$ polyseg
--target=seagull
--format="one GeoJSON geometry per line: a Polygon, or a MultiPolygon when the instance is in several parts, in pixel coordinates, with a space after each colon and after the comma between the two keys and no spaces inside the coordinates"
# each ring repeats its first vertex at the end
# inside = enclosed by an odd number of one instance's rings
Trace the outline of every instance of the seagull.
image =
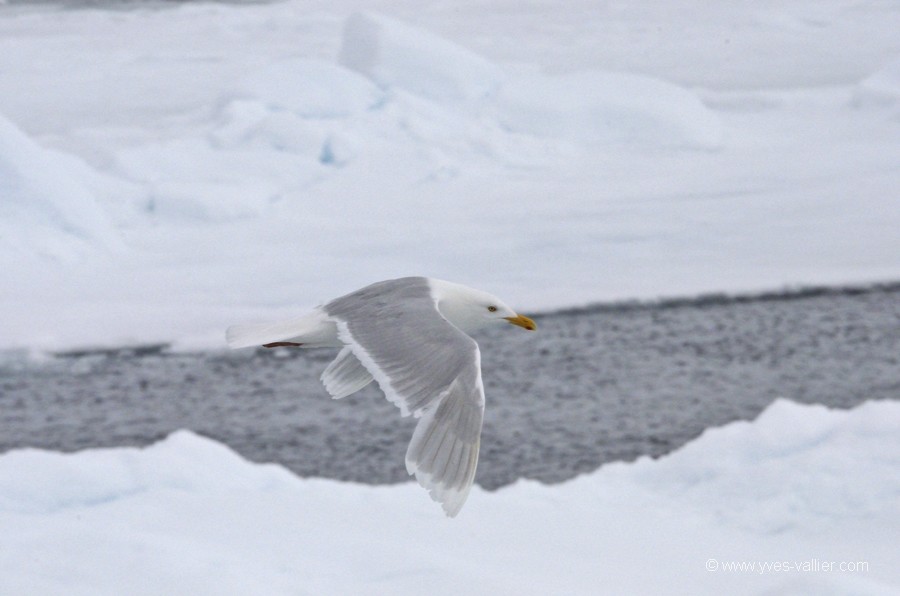
{"type": "Polygon", "coordinates": [[[326,367],[320,379],[333,399],[340,399],[359,391],[374,380],[403,416],[411,415],[419,419],[406,453],[406,468],[452,518],[457,515],[467,498],[476,473],[485,401],[478,344],[467,334],[496,323],[509,323],[531,331],[537,327],[532,319],[518,314],[492,294],[451,282],[425,277],[408,277],[378,282],[319,306],[309,314],[281,322],[231,326],[225,333],[230,348],[262,347],[339,348],[338,356],[326,367]]]}

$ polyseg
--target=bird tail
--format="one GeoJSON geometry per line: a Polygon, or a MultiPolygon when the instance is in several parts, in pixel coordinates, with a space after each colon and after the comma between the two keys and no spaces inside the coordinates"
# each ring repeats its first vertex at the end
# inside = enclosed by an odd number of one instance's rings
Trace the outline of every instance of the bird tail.
{"type": "Polygon", "coordinates": [[[300,345],[307,347],[330,345],[334,344],[336,340],[336,330],[333,323],[327,320],[321,311],[317,310],[312,313],[303,316],[277,322],[237,325],[229,327],[226,331],[226,342],[231,349],[265,345],[300,345]]]}

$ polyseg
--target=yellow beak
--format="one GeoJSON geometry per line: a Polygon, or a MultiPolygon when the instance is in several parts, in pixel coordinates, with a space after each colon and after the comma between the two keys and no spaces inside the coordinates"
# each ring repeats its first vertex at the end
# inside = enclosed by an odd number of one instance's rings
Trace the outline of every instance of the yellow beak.
{"type": "Polygon", "coordinates": [[[525,316],[521,315],[518,315],[514,317],[505,317],[505,320],[514,325],[519,326],[527,330],[532,331],[536,329],[536,325],[533,320],[525,316]]]}

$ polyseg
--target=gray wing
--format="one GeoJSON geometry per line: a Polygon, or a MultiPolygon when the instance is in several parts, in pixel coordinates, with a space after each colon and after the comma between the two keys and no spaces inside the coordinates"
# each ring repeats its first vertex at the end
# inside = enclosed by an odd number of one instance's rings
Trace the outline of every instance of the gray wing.
{"type": "Polygon", "coordinates": [[[320,379],[326,389],[334,399],[340,399],[356,392],[368,385],[374,378],[353,354],[350,347],[344,347],[335,359],[323,372],[320,379]]]}
{"type": "Polygon", "coordinates": [[[402,414],[420,418],[406,454],[407,469],[451,517],[457,514],[465,501],[475,477],[483,416],[484,395],[480,369],[480,353],[476,342],[447,321],[439,313],[425,278],[406,278],[377,283],[325,305],[324,310],[337,325],[339,337],[374,378],[390,401],[399,407],[402,414]]]}

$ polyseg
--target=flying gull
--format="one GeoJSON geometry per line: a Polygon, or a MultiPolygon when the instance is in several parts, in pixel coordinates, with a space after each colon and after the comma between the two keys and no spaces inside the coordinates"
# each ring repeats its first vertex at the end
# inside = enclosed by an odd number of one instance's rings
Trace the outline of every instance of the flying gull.
{"type": "Polygon", "coordinates": [[[305,316],[275,323],[233,326],[225,334],[231,348],[295,346],[305,348],[333,347],[341,350],[320,377],[326,389],[335,400],[356,392],[375,380],[389,401],[399,407],[402,415],[419,418],[406,454],[406,469],[440,503],[448,516],[455,516],[463,506],[475,477],[485,401],[478,344],[466,334],[494,323],[506,322],[534,331],[535,321],[518,314],[493,295],[452,282],[422,277],[408,277],[375,283],[320,306],[305,316]]]}

